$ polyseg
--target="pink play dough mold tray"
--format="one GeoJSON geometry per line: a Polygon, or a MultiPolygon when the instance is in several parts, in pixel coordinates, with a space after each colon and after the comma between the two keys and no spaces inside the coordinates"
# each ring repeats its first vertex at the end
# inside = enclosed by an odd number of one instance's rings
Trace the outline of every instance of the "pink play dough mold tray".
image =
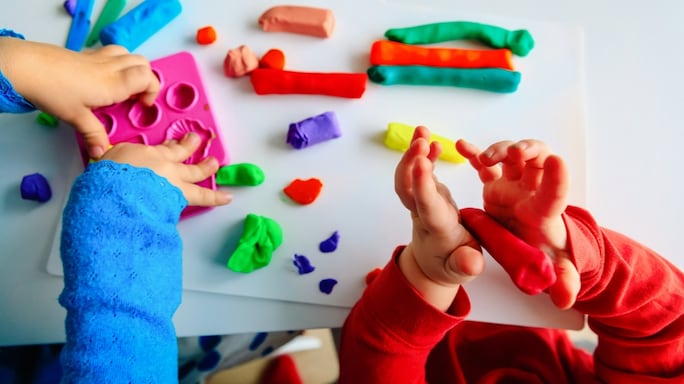
{"type": "MultiPolygon", "coordinates": [[[[201,143],[198,149],[185,163],[195,164],[210,155],[215,157],[221,166],[228,164],[229,157],[221,138],[220,130],[217,125],[194,57],[189,52],[180,52],[151,62],[151,66],[161,85],[160,92],[153,106],[147,106],[135,100],[130,100],[110,106],[96,109],[94,113],[105,126],[112,144],[127,142],[155,145],[170,139],[180,140],[187,132],[195,132],[201,137],[201,143]]],[[[182,219],[210,209],[206,207],[189,206],[180,214],[182,219]]],[[[215,175],[196,184],[216,190],[215,175]]],[[[87,153],[81,144],[81,152],[84,156],[84,162],[88,161],[87,153]]]]}

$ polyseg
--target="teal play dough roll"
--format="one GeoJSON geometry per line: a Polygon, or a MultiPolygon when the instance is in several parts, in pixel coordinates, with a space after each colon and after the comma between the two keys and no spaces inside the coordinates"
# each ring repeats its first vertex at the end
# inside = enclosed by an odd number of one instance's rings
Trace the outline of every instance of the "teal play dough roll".
{"type": "Polygon", "coordinates": [[[399,84],[414,85],[448,86],[479,89],[499,93],[511,93],[516,91],[520,82],[521,76],[519,72],[495,68],[450,68],[423,66],[388,66],[380,65],[370,67],[367,71],[370,81],[385,85],[394,85],[399,84]]]}
{"type": "Polygon", "coordinates": [[[522,57],[527,55],[534,47],[535,43],[531,33],[525,29],[517,30],[510,30],[492,25],[466,21],[452,21],[427,24],[410,27],[389,29],[384,33],[387,39],[407,44],[429,44],[455,40],[476,40],[495,48],[508,48],[515,54],[522,57]]]}

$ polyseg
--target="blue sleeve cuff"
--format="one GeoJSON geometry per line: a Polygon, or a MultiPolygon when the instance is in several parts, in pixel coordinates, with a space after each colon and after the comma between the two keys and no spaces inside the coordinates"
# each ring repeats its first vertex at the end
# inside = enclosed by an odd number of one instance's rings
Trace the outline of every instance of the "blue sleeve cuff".
{"type": "MultiPolygon", "coordinates": [[[[7,78],[3,75],[0,69],[0,112],[19,113],[24,113],[36,110],[35,106],[15,91],[12,85],[7,78]]],[[[24,39],[23,35],[17,33],[8,29],[0,29],[0,37],[10,37],[24,39]]]]}

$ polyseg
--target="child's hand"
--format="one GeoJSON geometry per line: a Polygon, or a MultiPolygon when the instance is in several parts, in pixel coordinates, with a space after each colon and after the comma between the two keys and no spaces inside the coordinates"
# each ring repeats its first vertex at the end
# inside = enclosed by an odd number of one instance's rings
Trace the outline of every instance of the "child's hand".
{"type": "Polygon", "coordinates": [[[541,249],[553,258],[558,281],[548,289],[555,306],[563,309],[571,307],[574,303],[580,287],[579,274],[569,258],[567,246],[567,232],[561,215],[567,206],[568,175],[563,160],[550,152],[549,147],[540,141],[524,140],[516,143],[508,141],[500,142],[492,145],[482,152],[475,146],[463,140],[459,140],[456,144],[457,150],[468,159],[484,184],[483,188],[484,210],[515,234],[531,245],[541,249]]]}
{"type": "Polygon", "coordinates": [[[91,109],[112,104],[126,100],[132,96],[138,96],[143,103],[150,105],[154,102],[160,87],[159,81],[151,70],[148,60],[141,56],[129,54],[125,48],[111,45],[96,50],[79,53],[58,46],[12,38],[0,38],[0,67],[17,92],[41,110],[51,114],[72,125],[82,135],[91,158],[99,158],[109,146],[109,140],[102,123],[92,114],[91,109]]]}
{"type": "Polygon", "coordinates": [[[413,224],[413,236],[411,242],[399,257],[399,267],[413,286],[421,292],[426,300],[439,309],[446,310],[451,304],[460,285],[481,273],[484,267],[484,259],[475,239],[470,235],[460,223],[458,210],[447,188],[436,180],[433,174],[434,161],[440,156],[441,148],[438,142],[429,143],[430,131],[424,127],[417,127],[410,146],[401,159],[395,171],[395,190],[403,205],[410,211],[413,224]]]}
{"type": "Polygon", "coordinates": [[[194,183],[207,179],[218,170],[219,165],[215,158],[209,157],[198,163],[193,165],[182,163],[194,153],[201,141],[197,134],[189,133],[179,142],[171,141],[155,146],[148,146],[141,144],[125,143],[117,144],[104,154],[101,159],[106,159],[121,163],[126,163],[137,167],[148,168],[160,176],[164,177],[172,184],[180,189],[190,205],[197,206],[214,206],[228,204],[232,198],[230,194],[220,191],[216,191],[198,186],[194,183]]]}

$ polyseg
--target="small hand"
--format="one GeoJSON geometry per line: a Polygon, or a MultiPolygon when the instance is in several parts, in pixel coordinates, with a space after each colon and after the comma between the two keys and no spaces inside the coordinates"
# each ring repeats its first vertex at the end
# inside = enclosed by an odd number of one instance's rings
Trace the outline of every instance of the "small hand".
{"type": "Polygon", "coordinates": [[[201,187],[195,184],[208,178],[218,170],[219,165],[215,158],[209,157],[196,164],[184,164],[183,162],[193,154],[201,142],[198,134],[190,133],[182,138],[180,142],[171,141],[155,146],[148,146],[141,144],[125,143],[117,144],[105,153],[101,159],[106,159],[121,163],[126,163],[138,167],[149,168],[160,176],[164,177],[172,184],[180,189],[190,205],[197,206],[214,206],[228,204],[232,198],[230,194],[201,187]]]}
{"type": "Polygon", "coordinates": [[[17,92],[23,96],[41,110],[54,115],[74,127],[82,135],[91,158],[99,158],[109,146],[109,140],[105,128],[92,112],[94,108],[110,105],[137,96],[145,105],[152,105],[159,91],[160,84],[150,67],[149,61],[142,56],[129,54],[125,48],[111,45],[95,50],[79,53],[54,45],[28,41],[12,38],[0,38],[0,67],[17,92]]]}
{"type": "Polygon", "coordinates": [[[444,311],[449,307],[459,286],[477,276],[484,269],[484,259],[477,243],[460,223],[458,210],[446,186],[436,180],[433,174],[434,163],[441,153],[440,143],[429,143],[430,131],[424,127],[417,127],[411,145],[398,164],[395,174],[395,190],[403,205],[410,211],[413,224],[413,233],[412,240],[400,257],[399,265],[409,281],[422,293],[426,300],[444,311]]]}
{"type": "Polygon", "coordinates": [[[567,239],[567,232],[561,215],[567,206],[568,176],[564,163],[561,158],[551,153],[547,145],[539,141],[531,140],[524,140],[517,142],[504,141],[493,144],[482,152],[476,146],[460,139],[456,144],[458,151],[466,158],[478,173],[483,185],[484,210],[511,231],[529,244],[542,250],[553,258],[557,276],[557,282],[548,289],[553,301],[557,307],[565,309],[573,305],[580,287],[578,271],[570,260],[567,239]]]}

